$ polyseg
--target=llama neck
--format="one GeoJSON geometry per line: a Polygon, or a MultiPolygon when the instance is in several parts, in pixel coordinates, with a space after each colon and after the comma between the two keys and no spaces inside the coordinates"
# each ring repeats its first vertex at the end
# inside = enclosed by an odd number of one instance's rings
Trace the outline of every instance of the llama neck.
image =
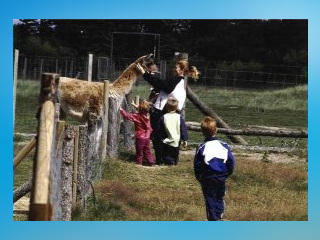
{"type": "Polygon", "coordinates": [[[112,92],[117,95],[124,95],[129,93],[132,88],[133,85],[137,78],[137,73],[136,66],[135,64],[131,64],[113,83],[112,86],[112,92]]]}

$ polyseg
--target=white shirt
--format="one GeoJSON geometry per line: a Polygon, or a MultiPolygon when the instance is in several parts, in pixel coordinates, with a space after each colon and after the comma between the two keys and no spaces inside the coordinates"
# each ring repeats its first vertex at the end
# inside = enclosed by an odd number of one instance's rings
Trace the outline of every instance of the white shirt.
{"type": "Polygon", "coordinates": [[[178,99],[178,108],[176,108],[180,111],[183,107],[186,97],[186,91],[184,85],[184,79],[182,79],[176,86],[174,90],[169,94],[163,91],[160,91],[159,95],[155,102],[154,107],[162,111],[167,102],[167,99],[170,97],[174,97],[177,101],[178,99]]]}

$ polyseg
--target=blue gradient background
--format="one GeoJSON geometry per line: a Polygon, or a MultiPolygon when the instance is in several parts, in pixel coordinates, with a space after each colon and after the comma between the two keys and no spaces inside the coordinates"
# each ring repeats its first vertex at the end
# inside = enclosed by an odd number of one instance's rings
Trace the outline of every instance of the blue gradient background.
{"type": "Polygon", "coordinates": [[[320,42],[319,37],[320,31],[319,12],[320,8],[318,1],[306,0],[302,1],[288,0],[282,1],[276,0],[263,1],[251,0],[229,1],[231,0],[217,1],[202,0],[192,1],[188,0],[182,1],[167,0],[155,1],[113,1],[103,0],[82,2],[73,0],[37,1],[3,1],[8,3],[2,8],[1,21],[1,62],[2,104],[0,121],[2,128],[2,171],[0,184],[1,190],[0,239],[21,239],[25,240],[52,239],[104,239],[119,240],[128,239],[132,240],[209,239],[220,239],[273,240],[318,239],[320,224],[318,180],[320,160],[316,158],[316,136],[319,136],[316,123],[320,117],[316,109],[319,98],[319,48],[320,42]],[[11,142],[12,132],[12,75],[13,71],[12,36],[12,20],[24,18],[37,19],[56,18],[79,19],[106,19],[110,18],[121,19],[155,19],[174,19],[178,18],[187,19],[309,19],[309,134],[309,221],[303,222],[12,222],[12,195],[11,191],[12,181],[12,146],[11,142]]]}

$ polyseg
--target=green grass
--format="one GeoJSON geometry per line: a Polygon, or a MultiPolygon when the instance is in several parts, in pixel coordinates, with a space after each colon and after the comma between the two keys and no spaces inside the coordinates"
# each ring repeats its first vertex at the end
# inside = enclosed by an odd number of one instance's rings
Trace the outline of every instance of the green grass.
{"type": "Polygon", "coordinates": [[[38,98],[40,87],[40,82],[32,81],[19,81],[17,86],[16,105],[15,128],[15,132],[24,133],[36,133],[37,121],[36,117],[38,106],[38,98]]]}
{"type": "MultiPolygon", "coordinates": [[[[238,129],[247,128],[253,126],[261,126],[285,128],[300,130],[308,130],[308,85],[302,85],[279,90],[247,90],[225,89],[210,87],[201,87],[191,86],[192,90],[196,93],[199,98],[228,124],[230,128],[238,129]]],[[[251,145],[258,145],[274,147],[292,147],[297,145],[301,149],[308,149],[308,139],[283,138],[252,136],[240,136],[251,145]]],[[[186,100],[186,121],[200,122],[204,116],[199,109],[195,108],[191,102],[186,100]]],[[[138,95],[142,98],[146,98],[149,93],[149,86],[141,84],[133,89],[133,96],[138,95]]],[[[190,141],[194,143],[198,143],[202,141],[202,137],[199,133],[189,131],[190,141]]],[[[224,135],[219,135],[223,140],[231,144],[230,140],[224,135]]]]}
{"type": "MultiPolygon", "coordinates": [[[[20,186],[26,181],[30,179],[32,175],[32,168],[33,164],[34,148],[20,163],[13,171],[13,190],[14,190],[20,186]]],[[[13,156],[16,156],[23,146],[15,143],[13,145],[13,156]]]]}
{"type": "MultiPolygon", "coordinates": [[[[27,156],[27,157],[23,159],[20,163],[13,171],[13,191],[15,190],[32,177],[33,162],[34,150],[32,150],[27,156]]],[[[15,221],[27,221],[28,217],[26,213],[22,212],[20,213],[14,212],[13,219],[15,221]]],[[[14,143],[13,146],[13,156],[16,156],[18,152],[24,147],[20,144],[14,143]]],[[[29,192],[26,196],[26,198],[30,196],[29,192]]]]}
{"type": "Polygon", "coordinates": [[[255,109],[261,112],[261,111],[282,110],[303,111],[307,110],[308,89],[308,85],[302,85],[298,86],[292,87],[286,89],[276,90],[231,90],[212,88],[202,89],[204,88],[195,88],[194,91],[202,98],[208,99],[207,103],[211,104],[214,106],[233,106],[241,108],[251,109],[255,109]],[[209,96],[211,96],[211,101],[209,100],[209,96]]]}
{"type": "MultiPolygon", "coordinates": [[[[137,166],[134,162],[134,153],[123,152],[120,159],[107,160],[104,179],[95,184],[96,206],[91,201],[86,211],[79,209],[74,209],[72,220],[77,221],[89,220],[118,221],[206,221],[204,201],[199,185],[193,174],[193,154],[187,156],[182,154],[178,166],[171,167],[156,167],[152,168],[137,166]]],[[[228,181],[226,199],[227,204],[226,219],[232,221],[308,221],[308,167],[306,162],[299,162],[290,164],[267,162],[263,161],[263,155],[258,159],[250,160],[243,154],[235,153],[237,163],[235,172],[228,181]]]]}
{"type": "MultiPolygon", "coordinates": [[[[308,86],[304,85],[281,90],[265,91],[243,90],[239,90],[199,87],[191,86],[195,93],[232,128],[242,128],[251,125],[256,125],[285,127],[297,129],[307,129],[308,125],[308,86]]],[[[16,117],[15,132],[30,133],[35,133],[37,121],[36,116],[38,105],[38,96],[40,87],[39,82],[31,81],[19,81],[17,91],[16,117]]],[[[188,101],[186,101],[186,120],[200,122],[204,115],[188,101]]],[[[132,96],[138,95],[142,98],[146,98],[149,93],[149,86],[145,84],[141,84],[133,87],[132,96]]]]}

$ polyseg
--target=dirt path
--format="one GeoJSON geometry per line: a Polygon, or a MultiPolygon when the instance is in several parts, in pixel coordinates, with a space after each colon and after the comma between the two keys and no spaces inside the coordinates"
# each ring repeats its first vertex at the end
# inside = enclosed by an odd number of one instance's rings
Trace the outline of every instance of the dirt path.
{"type": "MultiPolygon", "coordinates": [[[[286,163],[301,162],[305,162],[308,160],[304,158],[302,159],[300,158],[296,155],[284,153],[270,153],[266,155],[263,153],[245,152],[237,153],[238,152],[234,153],[235,157],[238,158],[249,160],[268,161],[278,163],[286,163]]],[[[179,154],[186,155],[193,155],[194,157],[195,151],[196,150],[184,150],[179,152],[181,153],[179,154]]]]}

